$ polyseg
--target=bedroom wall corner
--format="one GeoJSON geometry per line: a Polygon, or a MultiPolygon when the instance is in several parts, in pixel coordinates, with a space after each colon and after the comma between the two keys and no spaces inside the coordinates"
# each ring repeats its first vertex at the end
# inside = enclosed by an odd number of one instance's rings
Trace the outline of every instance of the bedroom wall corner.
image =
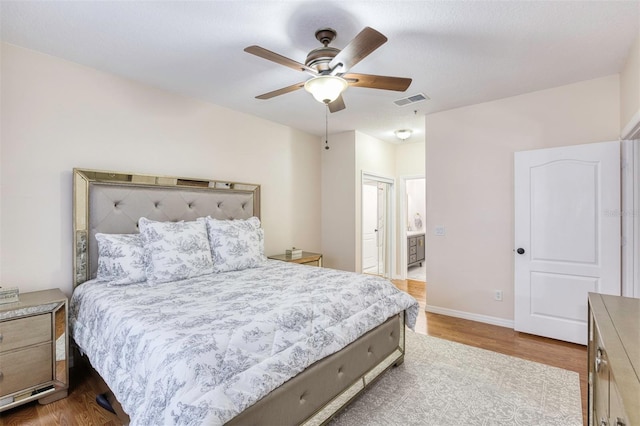
{"type": "Polygon", "coordinates": [[[629,137],[634,128],[637,130],[640,120],[640,35],[635,40],[629,51],[629,53],[620,75],[620,131],[623,139],[629,137]]]}
{"type": "Polygon", "coordinates": [[[619,75],[606,77],[429,115],[426,121],[426,183],[427,187],[426,266],[428,289],[428,304],[434,309],[473,314],[507,320],[514,319],[514,280],[513,255],[514,233],[513,154],[517,151],[616,140],[619,134],[620,114],[619,75]],[[435,236],[433,231],[436,226],[445,226],[445,236],[435,236]],[[503,301],[493,300],[493,290],[503,290],[503,301]]]}
{"type": "Polygon", "coordinates": [[[265,231],[265,251],[267,255],[280,253],[292,244],[313,251],[321,249],[320,228],[320,192],[314,189],[320,186],[321,159],[316,137],[285,126],[198,100],[163,91],[147,85],[9,44],[2,44],[2,136],[0,172],[2,187],[0,214],[2,285],[18,286],[21,292],[57,287],[69,295],[72,289],[72,220],[72,167],[234,181],[261,184],[261,220],[265,231]]]}
{"type": "MultiPolygon", "coordinates": [[[[362,273],[362,173],[369,173],[377,176],[394,179],[395,183],[394,188],[394,194],[397,194],[396,164],[396,146],[392,144],[370,136],[361,132],[355,131],[356,145],[356,167],[355,228],[355,271],[362,273]]],[[[397,216],[397,200],[393,199],[394,209],[393,214],[397,216]]],[[[391,261],[395,263],[395,250],[392,246],[392,257],[391,261]]],[[[393,276],[393,271],[391,271],[389,276],[393,276]]]]}

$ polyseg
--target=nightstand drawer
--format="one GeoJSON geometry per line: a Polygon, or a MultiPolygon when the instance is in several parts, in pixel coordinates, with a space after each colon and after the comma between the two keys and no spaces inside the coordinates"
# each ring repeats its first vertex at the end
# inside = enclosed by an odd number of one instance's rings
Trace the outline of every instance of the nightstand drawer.
{"type": "Polygon", "coordinates": [[[47,382],[52,380],[52,347],[50,342],[44,344],[6,353],[0,354],[0,395],[5,395],[43,383],[47,382]]]}
{"type": "Polygon", "coordinates": [[[410,256],[412,254],[417,254],[417,247],[415,246],[411,246],[409,252],[410,256]]]}
{"type": "Polygon", "coordinates": [[[48,341],[52,339],[51,335],[52,331],[51,324],[51,314],[43,314],[35,316],[0,322],[0,352],[5,352],[14,349],[48,341]]]}

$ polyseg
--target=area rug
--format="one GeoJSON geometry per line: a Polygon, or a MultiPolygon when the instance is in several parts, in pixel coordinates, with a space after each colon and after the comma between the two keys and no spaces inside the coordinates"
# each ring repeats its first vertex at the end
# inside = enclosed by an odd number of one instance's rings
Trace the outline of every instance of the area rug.
{"type": "Polygon", "coordinates": [[[580,385],[578,373],[416,333],[407,330],[405,362],[387,372],[331,422],[331,426],[380,425],[388,426],[399,425],[465,426],[480,425],[582,426],[582,419],[580,385]]]}

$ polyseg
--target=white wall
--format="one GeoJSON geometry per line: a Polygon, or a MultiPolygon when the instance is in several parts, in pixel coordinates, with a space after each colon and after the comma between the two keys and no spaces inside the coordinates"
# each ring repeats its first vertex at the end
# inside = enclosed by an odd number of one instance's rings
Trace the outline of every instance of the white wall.
{"type": "Polygon", "coordinates": [[[513,153],[522,150],[598,142],[618,139],[620,120],[619,77],[615,75],[607,77],[429,115],[426,120],[426,152],[427,204],[426,261],[429,310],[437,309],[507,320],[513,320],[513,214],[513,153]],[[446,226],[446,237],[434,236],[433,230],[436,225],[446,226]],[[504,290],[504,302],[493,301],[493,290],[504,290]]]}
{"type": "Polygon", "coordinates": [[[15,46],[3,44],[1,52],[1,180],[0,233],[1,239],[0,282],[4,286],[18,286],[21,292],[56,287],[70,295],[72,283],[72,225],[71,172],[73,167],[226,180],[261,184],[262,220],[265,231],[265,250],[268,255],[278,253],[293,245],[312,251],[320,251],[320,156],[323,152],[318,143],[318,138],[284,126],[197,100],[191,99],[15,46]]]}

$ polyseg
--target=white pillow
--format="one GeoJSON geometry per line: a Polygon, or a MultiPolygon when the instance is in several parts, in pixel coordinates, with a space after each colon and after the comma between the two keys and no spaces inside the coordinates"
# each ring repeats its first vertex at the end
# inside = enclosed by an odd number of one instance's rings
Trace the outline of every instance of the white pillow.
{"type": "Polygon", "coordinates": [[[103,282],[107,282],[111,285],[123,285],[146,281],[144,249],[140,234],[109,234],[97,233],[95,237],[98,243],[98,259],[97,280],[103,282]]]}
{"type": "Polygon", "coordinates": [[[260,225],[260,221],[256,216],[245,220],[218,220],[207,216],[206,220],[215,272],[224,272],[257,267],[263,265],[266,260],[264,253],[264,233],[260,225]]]}
{"type": "Polygon", "coordinates": [[[150,220],[143,217],[139,221],[139,227],[144,246],[145,254],[148,258],[146,273],[147,280],[152,284],[179,280],[212,273],[213,267],[206,226],[204,218],[200,218],[195,221],[167,222],[159,222],[150,220]]]}

